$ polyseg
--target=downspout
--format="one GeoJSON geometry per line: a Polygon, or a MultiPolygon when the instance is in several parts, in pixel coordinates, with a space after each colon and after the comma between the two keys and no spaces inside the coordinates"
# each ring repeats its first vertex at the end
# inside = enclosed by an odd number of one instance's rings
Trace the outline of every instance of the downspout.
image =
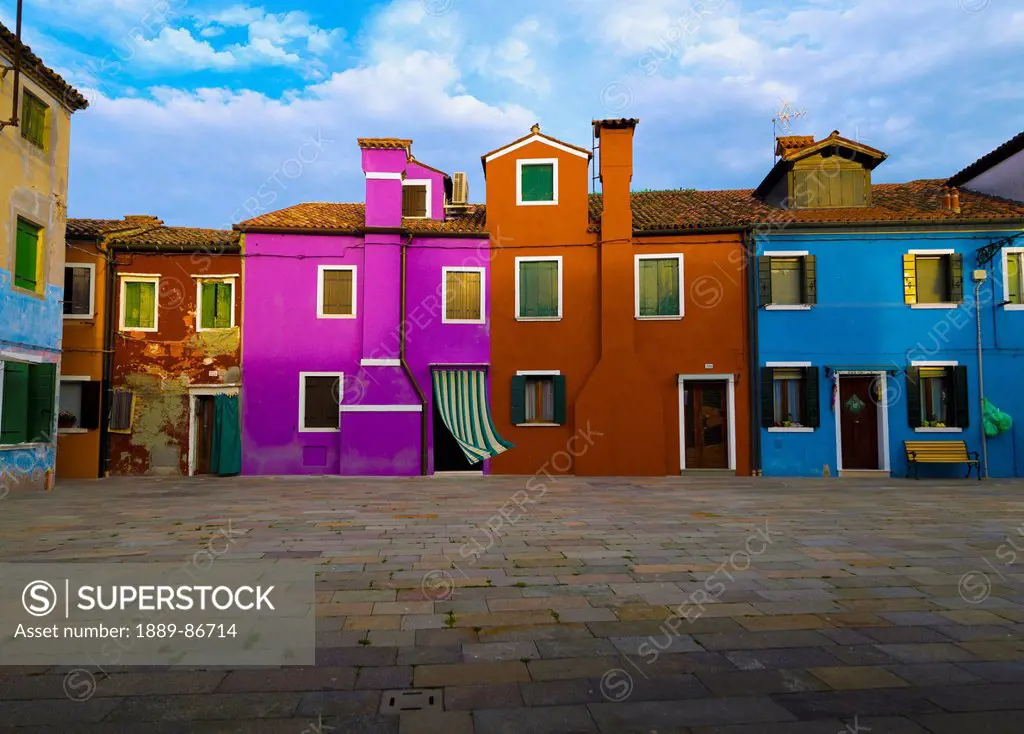
{"type": "Polygon", "coordinates": [[[749,348],[750,409],[750,432],[752,459],[752,476],[761,476],[761,438],[760,395],[761,383],[759,370],[758,303],[756,239],[752,238],[749,229],[743,233],[743,242],[748,260],[748,296],[750,303],[748,310],[749,348]]]}
{"type": "Polygon", "coordinates": [[[426,476],[428,472],[428,457],[427,453],[428,441],[428,405],[426,397],[419,385],[406,360],[406,339],[407,283],[407,249],[413,239],[413,235],[409,234],[407,239],[401,246],[400,283],[400,322],[399,327],[400,347],[400,363],[405,374],[415,390],[421,405],[421,424],[420,428],[421,454],[420,470],[422,476],[426,476]]]}
{"type": "Polygon", "coordinates": [[[115,319],[113,313],[115,298],[116,276],[116,260],[109,242],[101,239],[99,245],[102,249],[106,263],[106,292],[105,297],[103,355],[100,428],[100,463],[99,474],[100,478],[108,476],[110,461],[110,444],[109,419],[112,402],[113,350],[115,335],[115,319]]]}
{"type": "Polygon", "coordinates": [[[17,4],[16,19],[16,40],[14,53],[13,70],[14,74],[13,79],[13,92],[12,115],[11,119],[6,122],[0,121],[0,131],[6,126],[12,126],[16,127],[20,125],[19,114],[19,90],[22,49],[22,30],[23,8],[23,0],[18,0],[17,4]]]}
{"type": "Polygon", "coordinates": [[[984,424],[984,412],[985,398],[983,374],[982,322],[980,303],[980,290],[984,279],[975,279],[975,300],[977,343],[979,400],[979,421],[981,425],[982,466],[983,477],[988,478],[988,464],[987,441],[984,424]]]}

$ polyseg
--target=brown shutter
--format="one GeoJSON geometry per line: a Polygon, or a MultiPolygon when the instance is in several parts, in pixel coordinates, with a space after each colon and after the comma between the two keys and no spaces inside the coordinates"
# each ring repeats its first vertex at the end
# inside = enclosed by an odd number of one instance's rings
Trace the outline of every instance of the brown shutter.
{"type": "Polygon", "coordinates": [[[761,306],[772,304],[771,262],[771,256],[759,256],[758,262],[759,302],[761,306]]]}
{"type": "Polygon", "coordinates": [[[963,259],[961,254],[951,254],[949,258],[950,290],[950,301],[953,303],[962,303],[964,298],[963,269],[963,259]]]}
{"type": "Polygon", "coordinates": [[[804,303],[813,305],[817,303],[816,273],[816,256],[811,255],[803,256],[803,267],[804,303]]]}

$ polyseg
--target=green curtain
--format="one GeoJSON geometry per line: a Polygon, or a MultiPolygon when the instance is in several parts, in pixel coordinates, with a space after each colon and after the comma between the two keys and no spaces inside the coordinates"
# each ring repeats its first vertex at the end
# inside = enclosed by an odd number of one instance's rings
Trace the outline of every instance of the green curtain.
{"type": "Polygon", "coordinates": [[[211,472],[223,476],[238,475],[241,470],[241,445],[238,396],[219,394],[215,396],[215,413],[211,457],[211,472]]]}

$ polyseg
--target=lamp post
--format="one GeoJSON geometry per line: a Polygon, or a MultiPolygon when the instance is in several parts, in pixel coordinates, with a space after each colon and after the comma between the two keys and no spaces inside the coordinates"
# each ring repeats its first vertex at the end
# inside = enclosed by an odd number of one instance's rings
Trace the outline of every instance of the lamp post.
{"type": "Polygon", "coordinates": [[[984,407],[985,401],[983,369],[982,326],[980,294],[981,285],[987,280],[987,271],[983,269],[977,269],[972,272],[975,285],[975,301],[976,319],[979,399],[981,428],[982,464],[983,477],[988,478],[987,438],[984,427],[984,407]]]}

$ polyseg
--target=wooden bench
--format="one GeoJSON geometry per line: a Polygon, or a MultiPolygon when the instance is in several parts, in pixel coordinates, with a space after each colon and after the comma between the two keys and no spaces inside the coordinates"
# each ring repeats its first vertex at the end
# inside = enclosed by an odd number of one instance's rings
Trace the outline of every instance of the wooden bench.
{"type": "Polygon", "coordinates": [[[936,441],[932,440],[926,441],[904,441],[905,449],[908,463],[907,478],[910,474],[911,466],[914,470],[915,478],[919,479],[918,468],[920,464],[936,464],[963,463],[967,464],[967,473],[965,478],[969,478],[971,469],[975,471],[980,482],[980,464],[977,452],[968,451],[966,442],[959,440],[936,441]]]}

